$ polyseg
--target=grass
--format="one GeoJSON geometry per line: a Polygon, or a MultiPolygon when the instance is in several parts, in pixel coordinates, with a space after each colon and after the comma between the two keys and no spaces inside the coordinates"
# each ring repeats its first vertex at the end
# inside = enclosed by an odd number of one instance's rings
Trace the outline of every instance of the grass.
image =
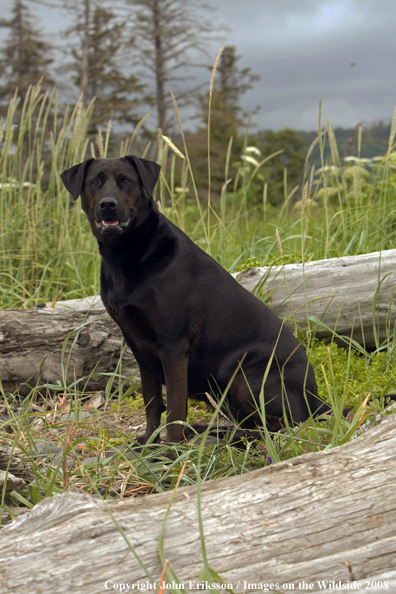
{"type": "MultiPolygon", "coordinates": [[[[218,204],[211,200],[201,206],[194,181],[193,166],[189,161],[187,147],[182,148],[183,160],[159,134],[157,153],[152,149],[148,156],[162,163],[162,173],[155,196],[167,216],[186,231],[198,245],[207,251],[231,272],[250,260],[262,265],[314,260],[348,254],[352,255],[391,248],[395,245],[395,201],[396,179],[394,167],[396,159],[391,142],[388,155],[368,166],[366,162],[338,166],[338,157],[333,146],[333,164],[316,173],[311,171],[308,162],[303,182],[302,198],[298,203],[292,201],[296,189],[288,190],[285,175],[285,198],[281,209],[275,209],[266,201],[265,184],[259,185],[258,175],[265,163],[253,157],[247,142],[244,152],[249,158],[239,170],[235,180],[226,184],[230,162],[230,150],[225,165],[225,183],[218,204]]],[[[0,236],[1,259],[0,272],[2,280],[0,300],[1,307],[29,307],[56,299],[76,298],[97,293],[99,286],[99,258],[96,244],[81,209],[70,204],[70,198],[59,177],[64,169],[91,156],[106,156],[110,138],[110,131],[91,140],[86,136],[93,105],[84,111],[80,103],[60,114],[55,95],[41,95],[38,87],[31,90],[22,109],[18,109],[18,98],[11,102],[8,115],[0,128],[1,145],[0,162],[0,213],[2,224],[0,236]]],[[[127,152],[147,153],[147,148],[135,136],[121,143],[120,154],[127,152]]],[[[329,146],[335,145],[333,128],[328,123],[326,140],[333,139],[329,146]]]]}
{"type": "MultiPolygon", "coordinates": [[[[310,418],[298,427],[286,426],[283,431],[271,435],[264,425],[256,439],[241,438],[243,446],[235,446],[236,427],[231,421],[226,432],[217,411],[195,402],[190,407],[188,423],[201,419],[210,423],[211,430],[186,444],[173,446],[173,461],[164,447],[153,443],[134,454],[131,447],[144,417],[139,381],[130,386],[129,378],[122,376],[122,367],[106,376],[105,402],[98,408],[92,405],[91,394],[82,388],[84,381],[69,385],[59,378],[59,386],[31,385],[27,396],[1,391],[0,413],[10,418],[0,423],[0,444],[20,453],[31,462],[35,479],[26,490],[7,494],[3,487],[0,508],[7,511],[12,505],[32,507],[41,499],[73,486],[103,497],[125,497],[164,491],[217,478],[237,475],[308,452],[315,452],[347,442],[361,424],[384,408],[384,395],[393,390],[396,383],[393,344],[380,345],[371,353],[350,343],[348,348],[340,348],[334,340],[326,342],[305,338],[305,347],[317,376],[320,395],[332,405],[335,415],[325,415],[320,421],[310,418]],[[60,456],[42,456],[36,444],[48,440],[60,448],[60,456]],[[355,406],[355,416],[345,419],[341,412],[344,405],[355,406]],[[103,452],[112,450],[112,456],[104,459],[103,452]],[[223,439],[214,437],[221,430],[223,439]]],[[[383,250],[396,246],[396,154],[393,149],[396,126],[393,121],[388,153],[382,158],[341,162],[331,122],[318,136],[323,166],[317,173],[311,167],[308,153],[301,189],[287,188],[287,171],[283,204],[278,209],[269,204],[265,180],[259,176],[268,163],[247,140],[236,179],[229,182],[231,139],[224,167],[224,184],[218,202],[209,194],[207,204],[200,203],[181,123],[179,119],[183,148],[178,148],[159,132],[156,153],[135,134],[120,144],[119,155],[134,153],[156,159],[163,167],[155,198],[166,215],[231,272],[254,266],[284,264],[383,250]],[[323,162],[325,142],[330,144],[332,162],[323,162]]],[[[87,137],[88,124],[94,106],[59,109],[57,95],[41,95],[39,86],[31,89],[22,106],[15,96],[5,120],[0,125],[1,150],[0,157],[0,276],[0,301],[3,308],[34,307],[41,303],[98,294],[99,288],[99,258],[96,244],[80,206],[73,204],[59,179],[62,170],[91,156],[107,156],[111,138],[110,129],[92,139],[87,137]]],[[[206,562],[204,570],[209,577],[212,571],[206,562]]]]}

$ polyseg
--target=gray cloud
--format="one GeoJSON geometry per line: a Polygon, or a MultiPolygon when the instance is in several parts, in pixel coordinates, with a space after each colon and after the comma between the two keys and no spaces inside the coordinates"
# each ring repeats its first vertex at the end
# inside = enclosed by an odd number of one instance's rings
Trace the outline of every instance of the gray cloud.
{"type": "Polygon", "coordinates": [[[334,125],[350,126],[359,122],[391,118],[396,101],[396,63],[395,32],[396,4],[389,0],[383,0],[379,3],[372,0],[345,0],[322,2],[315,0],[264,0],[249,0],[243,3],[232,0],[217,0],[216,5],[224,21],[233,29],[226,42],[237,45],[244,66],[250,66],[262,79],[244,98],[244,107],[248,109],[260,104],[262,109],[254,118],[260,128],[280,128],[288,126],[314,130],[317,125],[319,98],[323,99],[323,113],[331,118],[334,125]]]}

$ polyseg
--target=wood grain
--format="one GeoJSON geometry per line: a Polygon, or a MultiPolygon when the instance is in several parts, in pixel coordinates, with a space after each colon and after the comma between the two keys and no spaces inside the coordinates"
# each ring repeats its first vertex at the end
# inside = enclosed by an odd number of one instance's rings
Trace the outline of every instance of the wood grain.
{"type": "MultiPolygon", "coordinates": [[[[302,591],[298,583],[314,584],[306,592],[337,592],[336,583],[361,584],[361,591],[367,581],[381,582],[378,589],[371,587],[370,592],[396,592],[396,417],[388,414],[379,425],[346,445],[315,454],[309,454],[237,477],[212,481],[202,486],[202,514],[209,565],[238,593],[256,591],[245,584],[279,584],[277,592],[289,592],[283,584],[294,584],[294,590],[302,591]],[[327,587],[319,587],[319,581],[327,581],[327,587]]],[[[95,594],[115,589],[114,584],[126,584],[147,583],[147,576],[101,502],[79,492],[68,492],[45,500],[0,531],[0,593],[52,593],[95,594]]],[[[189,582],[200,583],[199,572],[203,565],[199,536],[196,487],[187,487],[177,491],[165,528],[165,554],[187,591],[194,591],[189,582]]],[[[158,585],[162,570],[158,551],[161,526],[172,494],[160,494],[122,501],[111,501],[108,505],[135,551],[158,585]]]]}

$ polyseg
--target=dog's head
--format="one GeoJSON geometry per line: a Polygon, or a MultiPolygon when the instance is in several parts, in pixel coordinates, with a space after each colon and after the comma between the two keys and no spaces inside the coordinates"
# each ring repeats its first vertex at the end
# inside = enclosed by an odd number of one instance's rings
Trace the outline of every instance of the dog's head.
{"type": "Polygon", "coordinates": [[[66,170],[61,175],[62,181],[75,200],[81,195],[82,201],[82,207],[88,218],[94,233],[98,240],[102,242],[120,237],[131,227],[143,221],[152,205],[152,192],[159,176],[160,167],[157,163],[134,156],[127,156],[122,158],[94,159],[89,159],[66,170]]]}

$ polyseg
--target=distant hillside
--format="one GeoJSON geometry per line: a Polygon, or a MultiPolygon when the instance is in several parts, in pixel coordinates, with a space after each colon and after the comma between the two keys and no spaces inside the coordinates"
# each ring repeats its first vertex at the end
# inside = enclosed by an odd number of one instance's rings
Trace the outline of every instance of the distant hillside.
{"type": "MultiPolygon", "coordinates": [[[[360,156],[364,158],[370,158],[383,155],[387,152],[390,133],[391,123],[382,121],[374,123],[362,125],[362,136],[360,156]]],[[[358,156],[358,130],[359,126],[350,129],[340,128],[336,128],[335,133],[338,150],[341,159],[347,156],[358,156]]],[[[317,132],[310,132],[298,131],[298,136],[305,141],[306,151],[317,136],[317,132]]],[[[320,155],[318,146],[316,146],[313,155],[314,161],[317,166],[320,166],[320,155]]],[[[328,140],[326,140],[324,155],[327,162],[331,159],[330,149],[328,140]]]]}

